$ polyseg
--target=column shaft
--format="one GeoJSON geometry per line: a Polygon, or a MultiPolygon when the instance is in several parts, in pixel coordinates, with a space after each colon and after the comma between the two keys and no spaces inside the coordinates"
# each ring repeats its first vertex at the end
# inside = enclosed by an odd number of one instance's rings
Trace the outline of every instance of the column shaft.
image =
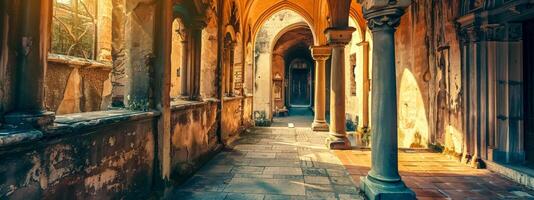
{"type": "Polygon", "coordinates": [[[366,14],[373,38],[373,62],[372,113],[371,119],[372,129],[372,155],[371,170],[368,174],[368,176],[363,178],[361,188],[369,199],[415,199],[415,194],[404,185],[398,172],[398,153],[397,120],[396,69],[395,62],[395,44],[394,35],[396,27],[399,25],[403,10],[396,8],[390,8],[371,12],[366,14]]]}
{"type": "Polygon", "coordinates": [[[20,29],[18,30],[19,38],[17,42],[19,44],[18,49],[17,67],[16,76],[15,107],[14,112],[9,114],[4,117],[6,123],[20,125],[28,125],[40,128],[51,124],[54,119],[54,113],[46,111],[44,105],[44,91],[45,77],[48,59],[49,41],[51,29],[52,7],[53,5],[52,0],[44,0],[35,2],[32,0],[22,0],[20,6],[20,29]]]}
{"type": "Polygon", "coordinates": [[[331,51],[330,47],[324,46],[318,46],[310,48],[315,62],[315,95],[314,110],[315,112],[314,121],[312,125],[312,131],[329,131],[329,127],[326,121],[325,113],[326,99],[326,60],[330,57],[331,51]]]}
{"type": "Polygon", "coordinates": [[[330,136],[327,140],[327,146],[331,149],[350,149],[351,147],[350,142],[347,137],[346,132],[345,99],[345,46],[351,41],[352,33],[356,30],[351,27],[347,28],[330,28],[325,30],[329,45],[332,49],[331,68],[331,82],[330,105],[330,136]]]}
{"type": "Polygon", "coordinates": [[[193,53],[192,57],[193,61],[191,67],[192,76],[191,99],[194,100],[199,100],[201,99],[200,90],[200,83],[201,63],[202,41],[202,32],[203,26],[199,26],[201,27],[196,27],[192,29],[192,36],[193,48],[192,46],[193,53]]]}
{"type": "Polygon", "coordinates": [[[182,99],[189,99],[190,92],[189,91],[189,62],[189,45],[188,38],[189,34],[187,34],[185,30],[182,36],[183,37],[182,44],[182,61],[181,65],[180,74],[181,88],[180,95],[182,99]]]}

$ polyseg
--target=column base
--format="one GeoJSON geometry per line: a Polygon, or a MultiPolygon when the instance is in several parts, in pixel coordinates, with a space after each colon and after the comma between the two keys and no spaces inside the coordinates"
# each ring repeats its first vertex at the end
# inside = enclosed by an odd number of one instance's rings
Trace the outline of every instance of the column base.
{"type": "Polygon", "coordinates": [[[351,149],[351,147],[349,139],[346,137],[340,137],[330,136],[330,137],[326,139],[326,143],[327,147],[328,148],[332,150],[347,150],[351,149]]]}
{"type": "Polygon", "coordinates": [[[322,121],[316,120],[312,123],[312,130],[315,131],[321,132],[325,132],[329,131],[329,126],[326,121],[322,121]]]}
{"type": "Polygon", "coordinates": [[[53,112],[43,111],[41,112],[17,112],[8,114],[4,116],[4,120],[6,124],[9,124],[17,126],[31,126],[37,128],[45,128],[45,127],[50,125],[54,123],[55,117],[55,113],[53,112]]]}
{"type": "Polygon", "coordinates": [[[402,181],[394,182],[387,182],[381,181],[369,176],[361,177],[361,184],[360,188],[365,195],[369,200],[380,200],[385,199],[406,200],[415,200],[416,196],[414,192],[405,185],[402,181]]]}

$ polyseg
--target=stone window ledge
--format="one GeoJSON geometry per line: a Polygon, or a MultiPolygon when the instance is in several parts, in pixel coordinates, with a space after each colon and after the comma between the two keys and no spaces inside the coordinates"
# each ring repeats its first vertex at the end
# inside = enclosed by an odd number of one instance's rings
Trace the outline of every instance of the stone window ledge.
{"type": "Polygon", "coordinates": [[[208,104],[221,102],[219,100],[212,98],[208,98],[201,101],[195,101],[177,100],[173,100],[171,103],[171,111],[179,111],[197,108],[208,104]]]}
{"type": "Polygon", "coordinates": [[[241,100],[245,98],[244,96],[235,96],[231,97],[224,97],[223,99],[224,101],[228,101],[241,100]]]}
{"type": "Polygon", "coordinates": [[[80,113],[61,115],[56,116],[56,120],[54,121],[54,125],[42,131],[33,129],[26,129],[8,128],[0,129],[0,149],[7,147],[37,141],[43,139],[48,136],[53,136],[66,135],[80,133],[84,133],[102,126],[113,124],[121,122],[134,121],[157,117],[160,113],[156,111],[144,112],[140,111],[118,110],[111,110],[109,111],[101,111],[80,113]]]}
{"type": "Polygon", "coordinates": [[[111,70],[112,68],[112,63],[110,62],[101,62],[93,60],[76,57],[64,55],[56,54],[48,54],[48,61],[54,63],[65,64],[72,67],[76,66],[84,68],[94,68],[107,69],[111,70]]]}

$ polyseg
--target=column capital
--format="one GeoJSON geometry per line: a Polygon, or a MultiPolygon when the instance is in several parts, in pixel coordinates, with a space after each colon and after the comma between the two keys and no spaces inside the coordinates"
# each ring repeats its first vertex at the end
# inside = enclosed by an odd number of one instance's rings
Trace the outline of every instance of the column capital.
{"type": "Polygon", "coordinates": [[[331,28],[327,28],[324,32],[326,36],[329,46],[344,46],[348,44],[352,39],[352,34],[356,29],[352,27],[343,28],[329,27],[331,28]]]}
{"type": "Polygon", "coordinates": [[[368,21],[368,26],[371,31],[376,31],[395,30],[400,24],[401,17],[404,13],[404,7],[386,7],[386,8],[374,10],[364,10],[364,16],[368,21]]]}
{"type": "Polygon", "coordinates": [[[197,16],[199,17],[195,17],[191,20],[189,28],[191,28],[191,30],[201,30],[207,27],[208,22],[208,18],[207,18],[203,16],[197,16]]]}
{"type": "Polygon", "coordinates": [[[327,60],[331,55],[331,47],[324,45],[326,46],[311,46],[310,49],[312,56],[314,60],[327,60]]]}
{"type": "Polygon", "coordinates": [[[372,11],[374,10],[376,11],[388,9],[395,8],[403,10],[409,6],[412,2],[412,0],[398,0],[394,1],[390,0],[357,0],[358,3],[361,4],[363,9],[368,11],[372,11]]]}

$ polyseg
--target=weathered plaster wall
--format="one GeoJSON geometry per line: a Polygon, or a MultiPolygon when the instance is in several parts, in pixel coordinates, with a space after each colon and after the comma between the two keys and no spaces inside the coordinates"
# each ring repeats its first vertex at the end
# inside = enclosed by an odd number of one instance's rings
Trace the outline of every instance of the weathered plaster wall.
{"type": "MultiPolygon", "coordinates": [[[[87,128],[75,128],[84,125],[68,124],[62,124],[74,128],[69,132],[54,133],[55,137],[46,137],[40,140],[31,141],[31,145],[23,143],[12,146],[0,146],[0,195],[0,199],[104,199],[135,198],[146,197],[150,194],[153,177],[154,150],[153,117],[143,117],[109,125],[87,128]]],[[[64,131],[69,129],[60,129],[64,131]]]]}
{"type": "Polygon", "coordinates": [[[242,124],[243,120],[242,111],[243,113],[243,108],[242,103],[243,97],[236,97],[234,98],[228,98],[224,99],[223,104],[223,108],[221,112],[222,117],[221,128],[221,134],[222,141],[226,144],[230,143],[238,137],[241,132],[242,132],[244,128],[242,124]]]}
{"type": "Polygon", "coordinates": [[[246,127],[251,127],[254,125],[253,116],[253,97],[248,95],[247,94],[244,98],[243,115],[243,126],[246,127]]]}
{"type": "Polygon", "coordinates": [[[181,181],[189,176],[211,157],[209,156],[214,153],[218,145],[217,140],[217,131],[218,125],[216,118],[217,102],[211,101],[194,103],[174,107],[171,120],[172,124],[171,133],[171,159],[172,171],[171,178],[176,181],[181,181]]]}
{"type": "Polygon", "coordinates": [[[399,147],[427,147],[429,143],[444,146],[446,150],[455,153],[461,153],[463,140],[462,133],[460,101],[461,80],[460,54],[454,21],[457,16],[457,12],[450,8],[460,4],[455,0],[433,1],[418,0],[414,2],[402,18],[401,23],[396,33],[396,54],[397,76],[399,147]]]}
{"type": "Polygon", "coordinates": [[[205,98],[212,98],[217,97],[218,80],[217,75],[217,54],[218,46],[217,31],[217,18],[215,17],[213,12],[209,12],[211,16],[206,27],[202,33],[202,51],[201,55],[202,59],[201,65],[201,70],[200,81],[201,79],[200,90],[201,96],[205,98]]]}

